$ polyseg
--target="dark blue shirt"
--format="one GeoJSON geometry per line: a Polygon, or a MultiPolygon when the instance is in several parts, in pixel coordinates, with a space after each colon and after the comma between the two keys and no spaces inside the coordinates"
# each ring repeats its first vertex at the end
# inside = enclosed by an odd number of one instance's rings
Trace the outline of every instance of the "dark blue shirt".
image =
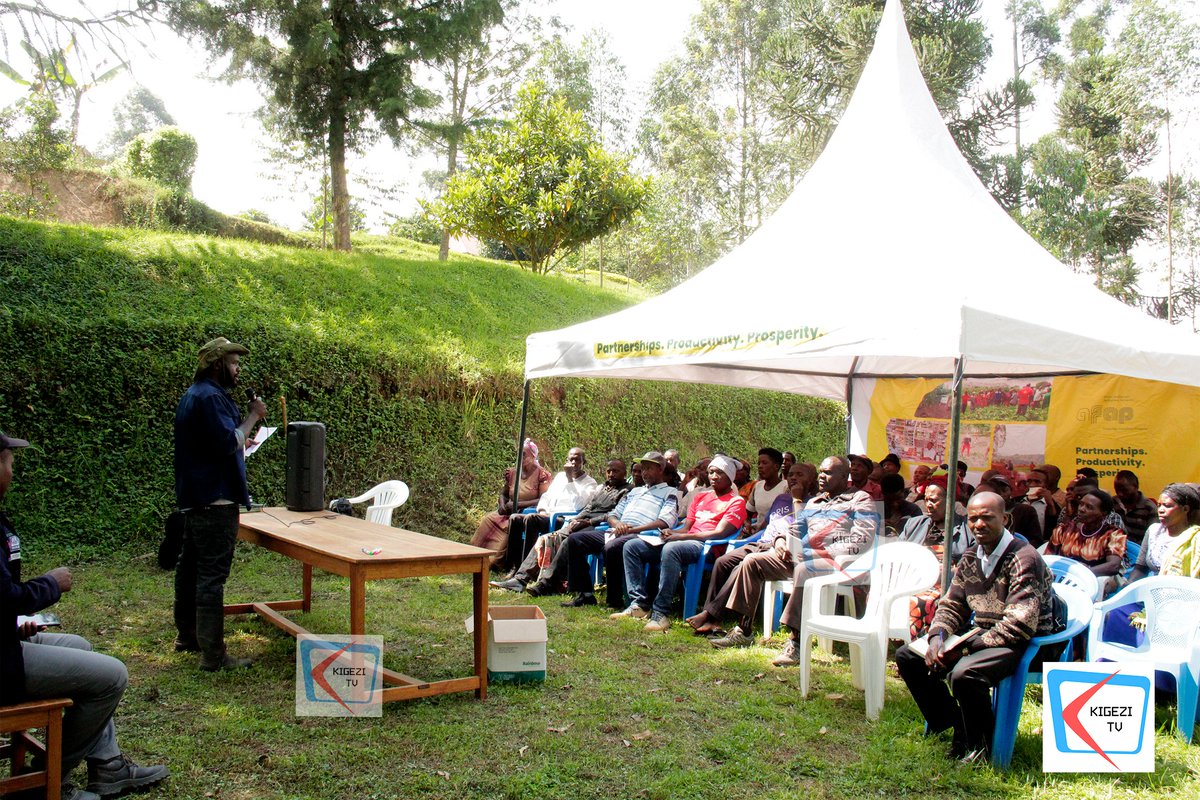
{"type": "Polygon", "coordinates": [[[18,615],[31,615],[57,602],[61,595],[58,584],[53,578],[43,575],[23,583],[10,570],[10,556],[7,533],[12,530],[7,517],[0,513],[0,706],[22,701],[25,689],[24,666],[16,620],[18,615]]]}
{"type": "Polygon", "coordinates": [[[244,459],[244,447],[236,433],[242,419],[240,412],[230,395],[213,380],[204,378],[192,384],[182,398],[177,409],[174,426],[175,450],[175,482],[177,505],[183,509],[206,506],[223,499],[248,506],[250,502],[244,459]]]}

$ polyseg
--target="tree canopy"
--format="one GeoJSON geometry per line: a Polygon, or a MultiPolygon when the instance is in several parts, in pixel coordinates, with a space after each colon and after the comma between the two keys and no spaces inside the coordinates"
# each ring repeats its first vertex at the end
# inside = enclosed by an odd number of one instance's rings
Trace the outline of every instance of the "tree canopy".
{"type": "Polygon", "coordinates": [[[351,214],[345,167],[346,151],[367,144],[377,129],[395,139],[412,111],[433,105],[437,97],[413,79],[416,65],[436,62],[476,42],[482,30],[503,14],[498,0],[329,0],[163,0],[177,29],[202,39],[214,54],[229,56],[228,78],[249,78],[265,86],[281,129],[306,143],[324,142],[328,149],[333,200],[335,247],[350,249],[351,214]]]}
{"type": "Polygon", "coordinates": [[[630,172],[628,159],[605,151],[578,111],[569,108],[564,98],[552,95],[537,81],[519,91],[513,120],[476,133],[465,144],[466,164],[448,183],[442,199],[430,210],[448,230],[502,242],[514,258],[540,274],[549,271],[561,255],[620,225],[640,208],[649,191],[649,181],[630,172]]]}

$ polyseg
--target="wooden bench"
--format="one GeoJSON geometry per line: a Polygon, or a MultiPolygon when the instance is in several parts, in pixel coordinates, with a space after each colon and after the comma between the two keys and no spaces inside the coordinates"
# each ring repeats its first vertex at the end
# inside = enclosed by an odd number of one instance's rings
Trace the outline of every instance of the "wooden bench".
{"type": "Polygon", "coordinates": [[[8,734],[8,742],[0,746],[0,759],[11,760],[10,777],[0,779],[0,795],[43,786],[47,800],[59,797],[61,789],[62,729],[63,710],[72,704],[71,699],[59,699],[39,700],[0,708],[0,734],[8,734]],[[35,771],[26,762],[26,757],[41,756],[43,768],[35,771]],[[46,730],[44,745],[28,733],[32,729],[46,730]]]}

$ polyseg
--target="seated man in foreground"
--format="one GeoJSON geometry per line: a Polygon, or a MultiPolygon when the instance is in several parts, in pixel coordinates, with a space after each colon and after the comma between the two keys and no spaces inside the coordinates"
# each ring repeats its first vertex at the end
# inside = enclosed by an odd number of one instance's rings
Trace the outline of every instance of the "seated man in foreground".
{"type": "Polygon", "coordinates": [[[641,536],[631,541],[624,548],[625,581],[630,600],[629,606],[623,611],[613,614],[611,618],[650,618],[644,628],[649,631],[666,631],[669,626],[668,615],[682,571],[702,557],[704,540],[728,538],[745,524],[747,515],[745,501],[732,489],[736,466],[732,459],[718,454],[709,462],[708,473],[711,489],[698,495],[689,509],[686,523],[681,531],[663,530],[657,542],[641,536]],[[646,565],[661,562],[658,590],[652,608],[648,608],[645,574],[646,565]]]}
{"type": "Polygon", "coordinates": [[[587,557],[603,551],[606,565],[608,605],[618,610],[625,607],[624,593],[623,547],[640,533],[673,527],[678,517],[679,493],[664,481],[665,458],[658,451],[651,451],[638,460],[645,485],[634,488],[623,497],[607,520],[608,532],[589,528],[571,534],[563,544],[568,562],[568,589],[577,594],[574,599],[563,604],[566,608],[597,604],[587,557]]]}
{"type": "Polygon", "coordinates": [[[900,674],[926,720],[931,734],[953,729],[952,757],[986,761],[994,725],[990,691],[999,681],[1013,673],[1031,637],[1051,634],[1054,628],[1052,575],[1035,549],[1006,531],[1004,500],[993,492],[978,492],[969,501],[966,522],[978,545],[965,553],[956,567],[949,590],[940,601],[928,634],[928,649],[923,656],[912,644],[901,647],[894,656],[900,674]],[[945,646],[946,638],[967,628],[974,613],[974,625],[982,631],[951,649],[945,646]]]}
{"type": "MultiPolygon", "coordinates": [[[[128,675],[123,662],[92,651],[90,642],[76,635],[39,633],[35,624],[18,625],[17,615],[31,615],[56,603],[73,585],[71,572],[63,566],[25,582],[20,582],[19,560],[10,561],[10,535],[13,530],[6,516],[0,514],[0,701],[0,706],[40,699],[69,697],[74,703],[65,710],[62,728],[62,796],[63,800],[88,800],[158,783],[170,774],[165,766],[140,767],[123,755],[116,741],[112,716],[127,686],[128,675]],[[80,790],[67,782],[71,771],[86,758],[88,774],[88,791],[80,790]]],[[[0,500],[5,496],[13,475],[13,449],[27,447],[29,442],[0,434],[0,500]]]]}

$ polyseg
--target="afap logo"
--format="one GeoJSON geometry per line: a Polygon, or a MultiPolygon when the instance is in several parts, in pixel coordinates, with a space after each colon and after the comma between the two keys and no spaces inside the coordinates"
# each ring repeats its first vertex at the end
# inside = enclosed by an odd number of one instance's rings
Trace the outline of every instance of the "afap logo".
{"type": "Polygon", "coordinates": [[[1109,662],[1044,664],[1043,701],[1043,772],[1154,772],[1154,678],[1152,665],[1109,662]]]}
{"type": "Polygon", "coordinates": [[[382,637],[341,635],[329,636],[302,634],[297,638],[296,711],[297,716],[354,717],[382,717],[382,637]]]}

